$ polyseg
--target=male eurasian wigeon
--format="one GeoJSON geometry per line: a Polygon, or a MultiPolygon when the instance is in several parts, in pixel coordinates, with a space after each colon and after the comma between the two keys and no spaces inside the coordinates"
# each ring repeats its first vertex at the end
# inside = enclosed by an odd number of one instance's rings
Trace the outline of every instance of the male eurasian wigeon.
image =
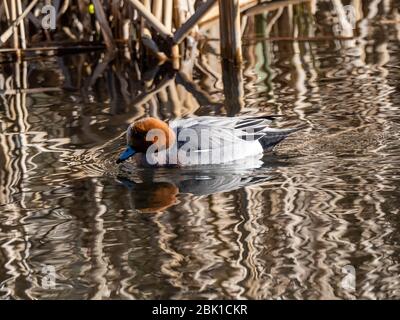
{"type": "Polygon", "coordinates": [[[168,123],[152,117],[148,117],[134,122],[127,128],[127,148],[119,157],[116,162],[121,163],[134,156],[139,164],[147,164],[159,166],[171,165],[186,166],[190,165],[221,164],[230,163],[247,158],[262,155],[266,151],[270,151],[273,147],[298,129],[276,129],[267,127],[275,117],[232,117],[203,116],[184,119],[173,120],[168,123]]]}

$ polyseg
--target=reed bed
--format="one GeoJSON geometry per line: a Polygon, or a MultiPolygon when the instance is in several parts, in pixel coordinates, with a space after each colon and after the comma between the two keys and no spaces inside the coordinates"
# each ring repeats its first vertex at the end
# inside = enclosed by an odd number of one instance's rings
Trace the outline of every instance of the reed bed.
{"type": "MultiPolygon", "coordinates": [[[[180,28],[185,21],[195,12],[196,1],[190,0],[186,1],[174,0],[114,0],[110,1],[94,0],[56,0],[52,1],[40,0],[0,0],[0,53],[11,52],[21,55],[33,48],[37,51],[58,48],[58,49],[84,47],[88,49],[96,48],[100,45],[106,47],[108,51],[112,52],[121,47],[127,49],[127,55],[133,55],[137,57],[148,54],[152,55],[160,61],[179,56],[179,49],[173,46],[185,40],[186,36],[190,35],[195,24],[191,24],[178,34],[178,39],[173,40],[173,32],[180,28]],[[44,10],[50,3],[54,6],[56,14],[56,26],[55,30],[43,28],[44,10]]],[[[207,8],[216,1],[208,1],[207,8]]]]}
{"type": "MultiPolygon", "coordinates": [[[[217,6],[218,1],[158,1],[144,0],[139,2],[161,22],[169,36],[165,37],[146,20],[140,16],[130,0],[96,1],[51,1],[57,8],[56,30],[47,30],[40,27],[41,10],[49,1],[20,1],[0,0],[0,34],[4,42],[0,48],[0,62],[14,56],[21,62],[38,56],[89,50],[85,55],[77,54],[67,58],[68,67],[59,60],[57,71],[65,81],[57,87],[40,86],[30,81],[18,70],[0,63],[0,95],[9,100],[11,95],[53,91],[62,88],[81,91],[82,97],[95,96],[96,101],[106,100],[105,96],[119,97],[115,108],[143,107],[147,110],[155,110],[155,105],[164,104],[166,112],[162,117],[179,116],[196,111],[200,106],[213,108],[216,113],[223,112],[232,115],[239,113],[244,105],[244,79],[258,68],[252,47],[257,43],[264,52],[272,52],[271,41],[276,41],[275,49],[284,52],[296,53],[313,41],[340,41],[343,46],[353,46],[358,35],[356,30],[346,30],[345,34],[335,32],[333,17],[339,23],[337,12],[344,4],[340,1],[319,1],[309,0],[298,0],[273,2],[245,1],[240,3],[240,35],[247,48],[243,53],[246,65],[237,67],[229,62],[220,63],[221,49],[215,40],[220,40],[217,6]],[[224,96],[217,101],[211,98],[216,89],[223,89],[224,96]],[[193,82],[193,78],[204,78],[201,84],[193,82]],[[21,18],[33,3],[32,11],[21,18]],[[24,86],[20,78],[29,84],[24,86]],[[225,106],[226,110],[220,111],[225,106]]],[[[353,1],[359,16],[368,8],[360,1],[353,1]]],[[[386,21],[396,20],[396,9],[387,12],[386,21]]],[[[260,68],[271,74],[269,65],[266,61],[260,68]]],[[[312,61],[312,54],[309,68],[314,69],[319,61],[312,61]]],[[[31,63],[27,72],[35,68],[35,63],[31,63]]]]}
{"type": "Polygon", "coordinates": [[[187,48],[195,40],[203,39],[210,28],[214,28],[219,20],[219,32],[218,37],[221,41],[221,56],[236,63],[241,63],[241,44],[242,34],[247,25],[248,18],[254,15],[266,13],[305,2],[315,4],[316,0],[280,0],[276,1],[244,0],[81,0],[0,0],[0,53],[15,54],[18,58],[28,53],[44,51],[96,49],[103,47],[112,54],[119,49],[123,50],[128,59],[139,59],[150,56],[162,63],[168,60],[173,61],[175,67],[179,69],[179,59],[184,56],[187,48]],[[42,22],[49,21],[49,4],[54,7],[54,29],[46,28],[42,22]]]}

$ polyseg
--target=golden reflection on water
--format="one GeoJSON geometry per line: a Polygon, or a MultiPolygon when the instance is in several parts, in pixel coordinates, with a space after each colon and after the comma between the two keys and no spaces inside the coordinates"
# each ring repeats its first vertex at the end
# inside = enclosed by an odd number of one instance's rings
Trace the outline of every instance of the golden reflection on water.
{"type": "MultiPolygon", "coordinates": [[[[164,67],[147,68],[120,58],[110,62],[99,52],[0,65],[0,298],[48,298],[133,299],[166,298],[322,299],[335,298],[399,298],[399,121],[399,26],[393,22],[398,15],[398,1],[351,1],[357,10],[357,29],[346,31],[346,40],[335,34],[325,12],[330,12],[329,2],[312,2],[280,9],[263,16],[249,16],[244,31],[246,64],[242,70],[219,64],[218,42],[206,41],[201,46],[196,62],[186,61],[178,74],[164,67]],[[120,168],[114,165],[114,157],[123,146],[123,132],[129,122],[148,114],[165,119],[189,115],[225,114],[282,114],[277,126],[308,125],[307,129],[293,136],[269,155],[247,167],[180,170],[136,169],[129,164],[120,168]],[[356,273],[356,291],[343,288],[344,266],[354,266],[356,273]],[[43,289],[43,266],[55,266],[56,287],[43,289]]],[[[215,32],[212,27],[207,33],[211,38],[215,32]]]]}

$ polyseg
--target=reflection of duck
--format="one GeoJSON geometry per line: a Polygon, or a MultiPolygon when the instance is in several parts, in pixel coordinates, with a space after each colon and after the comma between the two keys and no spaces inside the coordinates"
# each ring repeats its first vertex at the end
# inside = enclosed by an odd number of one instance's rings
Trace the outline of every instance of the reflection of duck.
{"type": "Polygon", "coordinates": [[[133,191],[132,193],[134,205],[135,208],[143,213],[147,213],[158,212],[163,211],[175,204],[177,201],[178,188],[174,184],[166,182],[144,183],[140,183],[136,184],[128,180],[124,179],[119,179],[123,184],[133,191]]]}
{"type": "Polygon", "coordinates": [[[154,118],[145,118],[130,125],[127,131],[127,148],[120,156],[116,163],[120,163],[135,155],[136,160],[141,164],[162,165],[171,165],[176,164],[180,166],[188,165],[223,164],[261,155],[266,151],[270,150],[277,144],[298,129],[273,129],[268,127],[274,117],[237,117],[231,118],[206,116],[202,117],[175,120],[168,123],[154,118]]]}
{"type": "Polygon", "coordinates": [[[131,180],[124,177],[118,177],[118,181],[131,191],[130,195],[132,203],[132,208],[136,209],[143,213],[147,213],[160,212],[174,205],[177,201],[176,197],[179,191],[177,187],[173,183],[167,182],[135,182],[131,180]]]}
{"type": "MultiPolygon", "coordinates": [[[[164,169],[158,169],[149,171],[135,172],[135,176],[123,177],[118,177],[118,180],[131,191],[133,207],[142,212],[160,212],[176,204],[178,194],[190,194],[196,196],[206,196],[212,194],[224,192],[229,192],[244,187],[252,186],[269,181],[273,178],[272,175],[266,175],[264,168],[262,175],[248,169],[237,171],[233,167],[228,170],[222,170],[215,168],[208,169],[206,175],[203,169],[190,171],[186,169],[172,169],[168,170],[164,169]]],[[[260,161],[254,163],[254,169],[263,163],[260,161]]]]}

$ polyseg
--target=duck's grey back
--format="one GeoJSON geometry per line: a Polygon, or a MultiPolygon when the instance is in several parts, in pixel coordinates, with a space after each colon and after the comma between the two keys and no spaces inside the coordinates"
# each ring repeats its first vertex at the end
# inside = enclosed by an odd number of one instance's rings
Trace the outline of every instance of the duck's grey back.
{"type": "MultiPolygon", "coordinates": [[[[170,126],[177,132],[178,136],[186,130],[196,134],[199,140],[199,150],[211,148],[221,148],[221,145],[234,144],[238,145],[244,142],[249,142],[258,140],[264,150],[269,150],[284,139],[290,134],[299,129],[277,129],[269,127],[274,117],[218,117],[206,116],[201,117],[175,120],[170,123],[170,126]],[[200,141],[203,134],[203,139],[208,141],[200,141]],[[209,147],[206,142],[211,142],[209,147]]],[[[181,146],[188,140],[182,140],[177,144],[181,146]]]]}

